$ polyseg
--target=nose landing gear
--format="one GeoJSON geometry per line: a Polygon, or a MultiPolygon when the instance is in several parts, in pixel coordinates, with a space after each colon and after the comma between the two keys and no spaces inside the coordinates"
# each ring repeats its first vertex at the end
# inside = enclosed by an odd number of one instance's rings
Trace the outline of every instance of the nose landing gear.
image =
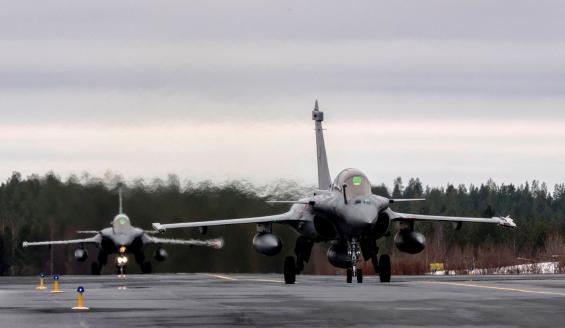
{"type": "MultiPolygon", "coordinates": [[[[352,283],[355,277],[358,283],[363,283],[363,270],[357,266],[361,260],[361,249],[359,241],[354,238],[348,243],[347,257],[344,264],[334,264],[338,267],[350,266],[346,271],[346,283],[352,283]]],[[[303,267],[303,263],[308,261],[312,242],[305,244],[310,247],[303,247],[307,252],[298,252],[297,250],[302,248],[298,247],[299,243],[297,242],[296,252],[297,258],[293,256],[289,256],[285,258],[283,268],[285,284],[294,284],[296,280],[296,275],[302,272],[303,267]]],[[[371,251],[364,259],[371,260],[375,271],[379,276],[381,282],[390,282],[391,278],[391,268],[390,257],[387,255],[382,255],[378,258],[378,248],[371,251]]],[[[339,254],[345,255],[343,249],[339,254]]]]}
{"type": "MultiPolygon", "coordinates": [[[[358,241],[356,239],[352,239],[350,243],[349,248],[348,254],[350,257],[351,264],[351,268],[347,269],[347,283],[352,283],[353,277],[357,277],[357,283],[363,283],[363,274],[362,269],[358,268],[357,266],[360,259],[360,250],[358,241]]],[[[370,258],[374,268],[375,272],[379,274],[380,282],[391,282],[391,263],[389,255],[382,255],[378,259],[378,248],[376,248],[370,258]]]]}
{"type": "Polygon", "coordinates": [[[361,252],[358,241],[354,238],[350,241],[349,246],[348,255],[350,256],[351,268],[347,269],[346,275],[346,279],[347,283],[352,283],[354,277],[356,277],[357,283],[363,283],[363,274],[362,269],[357,267],[359,262],[361,252]]]}

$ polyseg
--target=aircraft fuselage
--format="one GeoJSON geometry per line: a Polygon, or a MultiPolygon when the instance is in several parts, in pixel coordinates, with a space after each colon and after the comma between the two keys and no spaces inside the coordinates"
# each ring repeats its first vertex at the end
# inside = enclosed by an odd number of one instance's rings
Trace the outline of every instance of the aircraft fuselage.
{"type": "MultiPolygon", "coordinates": [[[[301,224],[291,224],[301,235],[316,240],[329,240],[359,238],[369,235],[374,238],[382,236],[387,230],[381,227],[388,227],[388,218],[379,215],[389,207],[389,199],[371,194],[370,189],[349,193],[349,186],[345,183],[341,185],[334,183],[331,190],[320,192],[311,197],[301,199],[299,204],[294,204],[290,209],[289,213],[293,219],[302,221],[301,224]]],[[[341,172],[359,184],[367,179],[364,174],[357,170],[349,169],[341,172]]],[[[347,180],[340,175],[336,181],[347,180]]]]}
{"type": "Polygon", "coordinates": [[[103,229],[100,233],[102,239],[100,244],[103,251],[108,254],[118,253],[123,246],[127,253],[135,253],[142,250],[144,243],[143,244],[144,231],[141,229],[132,227],[126,232],[122,232],[118,233],[114,232],[114,228],[111,227],[103,229]]]}

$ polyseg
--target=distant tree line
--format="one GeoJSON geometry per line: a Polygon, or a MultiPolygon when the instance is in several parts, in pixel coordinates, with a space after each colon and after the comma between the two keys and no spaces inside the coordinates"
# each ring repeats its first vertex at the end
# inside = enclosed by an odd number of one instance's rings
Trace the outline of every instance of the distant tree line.
{"type": "Polygon", "coordinates": [[[424,187],[419,179],[412,179],[404,186],[401,179],[397,177],[390,195],[385,185],[374,188],[375,193],[396,198],[426,198],[425,202],[404,203],[394,209],[410,213],[447,215],[452,216],[476,216],[489,218],[495,216],[511,216],[518,225],[518,229],[509,229],[490,224],[464,224],[458,232],[452,224],[430,223],[418,223],[416,228],[426,235],[428,244],[424,252],[416,256],[399,253],[387,244],[389,250],[393,253],[393,266],[396,274],[420,274],[429,271],[429,264],[435,262],[444,263],[448,269],[463,273],[470,269],[479,268],[485,269],[543,261],[559,261],[562,271],[565,266],[565,243],[565,184],[556,184],[551,193],[547,185],[538,181],[527,182],[518,186],[511,184],[498,185],[491,180],[479,186],[451,185],[444,187],[424,187]]]}
{"type": "MultiPolygon", "coordinates": [[[[464,224],[459,232],[451,224],[431,223],[418,223],[416,228],[427,236],[428,246],[423,253],[415,256],[401,254],[391,245],[396,227],[392,228],[391,235],[380,242],[382,251],[393,254],[394,273],[408,274],[423,273],[431,262],[443,262],[457,270],[471,267],[515,264],[527,260],[543,260],[563,253],[563,238],[565,234],[565,184],[556,185],[551,193],[545,184],[536,181],[519,185],[498,185],[491,181],[481,185],[433,187],[424,186],[419,179],[410,179],[405,185],[399,177],[390,188],[384,184],[372,187],[375,194],[397,198],[426,198],[425,202],[404,203],[395,206],[395,210],[411,213],[491,217],[510,214],[518,225],[518,229],[505,229],[490,224],[464,224]]],[[[22,241],[76,239],[76,230],[99,230],[108,226],[118,210],[117,186],[124,183],[119,175],[107,175],[101,179],[86,175],[63,180],[54,174],[24,177],[15,172],[8,180],[0,185],[0,275],[27,275],[53,271],[69,274],[89,274],[90,263],[76,263],[72,255],[75,247],[65,246],[22,248],[22,241]]],[[[152,222],[176,222],[191,219],[222,219],[274,214],[285,211],[289,206],[267,204],[266,199],[298,197],[309,189],[285,180],[273,188],[258,187],[244,181],[233,181],[218,185],[208,181],[196,183],[190,181],[182,182],[173,174],[165,180],[144,181],[140,179],[124,186],[124,210],[130,217],[134,226],[150,230],[152,222]]],[[[188,238],[209,238],[223,236],[227,245],[220,250],[181,247],[167,247],[170,257],[167,261],[156,265],[155,272],[280,272],[283,257],[292,253],[296,236],[292,230],[283,226],[274,226],[275,233],[280,234],[286,245],[280,255],[270,258],[257,254],[250,243],[256,230],[254,225],[212,227],[204,237],[195,230],[176,230],[168,232],[166,236],[188,238]]],[[[313,258],[307,268],[309,273],[332,273],[337,271],[326,262],[324,244],[314,248],[313,258]]],[[[96,257],[96,249],[92,246],[88,249],[91,260],[96,257]]],[[[138,272],[134,264],[130,271],[138,272]]],[[[149,256],[153,249],[147,249],[149,256]]]]}

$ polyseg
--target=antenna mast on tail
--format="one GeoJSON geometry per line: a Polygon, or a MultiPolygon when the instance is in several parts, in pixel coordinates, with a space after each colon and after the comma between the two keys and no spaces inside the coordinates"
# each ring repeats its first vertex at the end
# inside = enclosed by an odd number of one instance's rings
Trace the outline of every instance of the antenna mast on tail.
{"type": "Polygon", "coordinates": [[[324,140],[323,133],[322,123],[324,119],[324,113],[320,111],[319,112],[318,101],[316,100],[314,109],[312,113],[312,118],[315,122],[316,139],[317,155],[318,175],[318,179],[319,189],[324,190],[329,190],[331,186],[331,180],[326,152],[324,140]]]}
{"type": "Polygon", "coordinates": [[[123,214],[123,210],[122,193],[122,188],[120,185],[119,190],[119,214],[123,214]]]}

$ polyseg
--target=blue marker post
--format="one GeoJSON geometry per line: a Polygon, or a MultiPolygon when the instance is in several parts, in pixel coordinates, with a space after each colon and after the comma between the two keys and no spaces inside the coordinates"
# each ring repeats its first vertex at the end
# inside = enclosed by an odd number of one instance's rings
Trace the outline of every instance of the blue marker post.
{"type": "Polygon", "coordinates": [[[59,288],[59,280],[60,278],[58,274],[54,274],[53,279],[54,279],[53,288],[51,292],[52,293],[60,293],[64,292],[59,288]]]}
{"type": "Polygon", "coordinates": [[[71,309],[75,310],[89,310],[89,308],[84,306],[84,300],[83,295],[85,290],[83,286],[79,286],[77,289],[78,296],[77,301],[77,305],[71,309]]]}
{"type": "Polygon", "coordinates": [[[40,274],[40,283],[38,287],[36,287],[36,290],[44,290],[48,288],[45,285],[44,278],[45,280],[45,275],[42,271],[40,274]]]}

